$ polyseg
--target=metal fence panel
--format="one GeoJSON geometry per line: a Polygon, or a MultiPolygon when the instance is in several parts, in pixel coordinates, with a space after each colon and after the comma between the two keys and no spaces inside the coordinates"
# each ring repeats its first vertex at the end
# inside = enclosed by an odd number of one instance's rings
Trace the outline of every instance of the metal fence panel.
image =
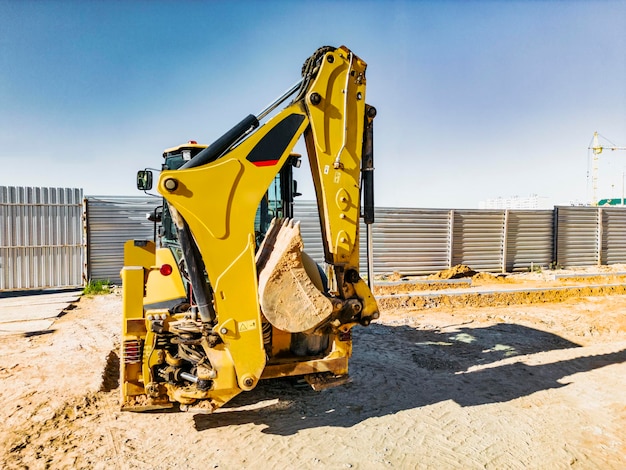
{"type": "Polygon", "coordinates": [[[501,210],[455,210],[454,213],[452,238],[453,242],[452,265],[465,264],[478,271],[493,271],[497,272],[502,270],[504,247],[504,233],[505,211],[501,210]]]}
{"type": "Polygon", "coordinates": [[[8,187],[0,185],[0,291],[34,289],[79,287],[83,285],[84,275],[83,201],[82,189],[73,188],[8,187]]]}
{"type": "Polygon", "coordinates": [[[570,206],[563,206],[555,208],[557,216],[556,260],[559,265],[564,267],[591,266],[599,264],[599,245],[601,228],[598,222],[599,216],[599,207],[570,206]]]}
{"type": "MultiPolygon", "coordinates": [[[[449,232],[449,210],[441,209],[377,208],[375,221],[373,228],[374,274],[396,272],[407,274],[427,274],[448,268],[450,263],[449,254],[450,247],[449,232]]],[[[361,265],[365,266],[366,246],[364,237],[362,238],[361,247],[361,265]]],[[[365,234],[364,227],[361,234],[365,234]]]]}
{"type": "Polygon", "coordinates": [[[156,197],[134,196],[125,197],[103,196],[88,196],[87,198],[89,279],[96,280],[106,280],[117,284],[121,283],[120,271],[123,266],[123,246],[126,241],[132,239],[139,239],[152,240],[154,236],[154,223],[146,219],[146,215],[162,204],[161,199],[156,197]]]}
{"type": "Polygon", "coordinates": [[[602,211],[602,230],[601,263],[606,265],[626,263],[626,210],[623,208],[603,208],[599,209],[602,211]]]}
{"type": "Polygon", "coordinates": [[[548,266],[553,262],[554,242],[554,212],[550,210],[508,210],[507,215],[506,244],[506,272],[529,270],[534,266],[548,266]]]}

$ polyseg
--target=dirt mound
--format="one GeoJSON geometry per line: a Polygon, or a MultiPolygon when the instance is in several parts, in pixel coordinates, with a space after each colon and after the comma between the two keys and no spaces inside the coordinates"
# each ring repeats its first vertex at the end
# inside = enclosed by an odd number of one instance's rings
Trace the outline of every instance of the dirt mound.
{"type": "Polygon", "coordinates": [[[404,293],[410,293],[424,291],[432,291],[447,290],[456,287],[471,287],[471,281],[452,284],[442,279],[439,283],[435,280],[424,282],[412,282],[410,279],[405,282],[399,283],[394,283],[387,285],[380,283],[374,285],[374,294],[377,296],[388,295],[392,295],[404,293]]]}
{"type": "Polygon", "coordinates": [[[428,276],[428,279],[455,279],[474,276],[477,272],[473,270],[469,267],[465,265],[456,265],[450,268],[428,276]]]}
{"type": "Polygon", "coordinates": [[[502,275],[496,275],[486,272],[480,272],[472,275],[472,283],[500,283],[507,282],[506,276],[502,275]]]}
{"type": "Polygon", "coordinates": [[[493,307],[563,302],[569,299],[620,295],[626,295],[626,285],[609,285],[607,286],[583,286],[564,289],[545,289],[501,291],[492,292],[478,291],[459,293],[452,295],[444,293],[440,295],[427,294],[423,295],[418,294],[392,297],[381,297],[377,299],[380,307],[386,309],[428,309],[450,307],[458,308],[475,307],[493,307]]]}

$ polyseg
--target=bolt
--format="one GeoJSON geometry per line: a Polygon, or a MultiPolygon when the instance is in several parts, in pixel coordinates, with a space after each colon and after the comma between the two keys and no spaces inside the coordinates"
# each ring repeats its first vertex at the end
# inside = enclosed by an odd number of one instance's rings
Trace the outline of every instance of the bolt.
{"type": "Polygon", "coordinates": [[[172,178],[169,178],[165,180],[163,184],[164,184],[165,189],[171,192],[176,190],[178,186],[178,184],[177,180],[172,178]]]}
{"type": "Polygon", "coordinates": [[[375,107],[371,107],[367,109],[367,114],[369,118],[373,118],[377,115],[377,111],[375,107]]]}
{"type": "Polygon", "coordinates": [[[315,105],[319,105],[321,102],[321,96],[319,93],[315,92],[310,95],[310,100],[311,104],[315,105]]]}
{"type": "Polygon", "coordinates": [[[224,327],[220,329],[220,333],[223,335],[227,334],[228,332],[227,328],[224,327]]]}
{"type": "Polygon", "coordinates": [[[360,276],[356,270],[351,269],[346,272],[346,280],[351,283],[355,283],[359,281],[360,280],[360,276]]]}
{"type": "Polygon", "coordinates": [[[248,377],[249,378],[244,379],[244,384],[246,387],[250,387],[254,384],[254,380],[252,378],[248,377]]]}

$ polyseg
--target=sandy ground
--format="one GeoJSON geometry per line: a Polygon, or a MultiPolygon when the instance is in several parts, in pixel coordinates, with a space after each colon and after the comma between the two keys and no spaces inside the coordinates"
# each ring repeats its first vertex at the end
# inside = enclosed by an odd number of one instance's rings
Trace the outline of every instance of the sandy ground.
{"type": "MultiPolygon", "coordinates": [[[[175,412],[134,414],[119,411],[118,355],[121,300],[119,293],[82,299],[46,332],[0,336],[0,422],[1,468],[118,468],[122,469],[223,468],[431,468],[543,469],[547,468],[626,469],[626,296],[607,289],[586,297],[582,288],[578,295],[534,303],[499,306],[457,306],[431,300],[426,306],[408,306],[406,293],[421,288],[404,286],[400,296],[385,303],[380,320],[366,328],[355,328],[350,384],[317,393],[291,380],[263,381],[254,391],[243,394],[214,415],[175,412]]],[[[545,276],[508,278],[509,287],[558,283],[583,287],[588,279],[554,281],[545,276]]],[[[471,289],[492,289],[503,280],[480,283],[477,277],[471,289]]],[[[620,283],[611,275],[591,283],[620,283]]]]}

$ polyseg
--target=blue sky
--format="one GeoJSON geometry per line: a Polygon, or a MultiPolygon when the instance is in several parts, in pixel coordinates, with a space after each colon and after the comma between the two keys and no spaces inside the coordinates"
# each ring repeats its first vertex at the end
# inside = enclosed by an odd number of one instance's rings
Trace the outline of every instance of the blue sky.
{"type": "MultiPolygon", "coordinates": [[[[257,113],[299,79],[302,62],[321,45],[346,45],[367,62],[367,101],[379,110],[375,121],[376,201],[378,206],[476,208],[483,199],[538,194],[549,205],[587,202],[591,198],[588,146],[595,130],[621,147],[626,145],[626,1],[256,1],[211,2],[191,1],[0,1],[0,186],[83,187],[86,195],[136,195],[135,170],[160,166],[162,150],[191,139],[209,144],[247,114],[257,113]]],[[[620,197],[626,152],[603,152],[599,165],[599,197],[620,197]]],[[[308,174],[303,169],[297,176],[305,199],[314,199],[308,174]]]]}

